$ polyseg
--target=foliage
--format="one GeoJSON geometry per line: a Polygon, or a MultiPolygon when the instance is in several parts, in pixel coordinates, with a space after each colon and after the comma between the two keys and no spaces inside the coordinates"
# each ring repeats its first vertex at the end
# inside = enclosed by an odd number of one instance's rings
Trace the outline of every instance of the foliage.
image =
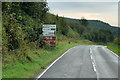
{"type": "Polygon", "coordinates": [[[118,45],[119,47],[120,45],[120,38],[115,38],[114,40],[114,44],[118,45]]]}
{"type": "Polygon", "coordinates": [[[99,29],[101,30],[93,31],[89,33],[84,34],[83,38],[84,36],[86,40],[87,39],[91,41],[97,42],[101,42],[105,43],[109,42],[113,42],[114,38],[114,37],[113,33],[109,30],[99,29]]]}
{"type": "MultiPolygon", "coordinates": [[[[41,28],[42,22],[43,22],[45,17],[48,10],[47,3],[45,2],[37,3],[21,2],[3,2],[2,5],[3,17],[2,19],[3,23],[2,27],[3,26],[2,34],[3,34],[2,40],[3,40],[2,44],[3,44],[3,62],[4,62],[3,65],[4,65],[6,61],[7,63],[6,58],[8,58],[10,54],[16,57],[16,60],[19,60],[21,64],[27,61],[32,61],[31,57],[29,56],[26,50],[27,50],[27,46],[29,46],[29,44],[34,42],[35,45],[35,40],[36,41],[40,39],[41,32],[42,34],[41,28]]],[[[13,62],[15,61],[14,59],[13,62]]],[[[33,46],[35,47],[37,46],[33,46]]]]}
{"type": "Polygon", "coordinates": [[[22,10],[23,10],[30,16],[35,19],[39,22],[43,22],[45,19],[46,13],[49,9],[46,2],[32,2],[28,3],[22,2],[24,3],[20,3],[22,4],[20,5],[22,10]]]}
{"type": "Polygon", "coordinates": [[[86,20],[83,16],[80,21],[81,24],[85,26],[88,26],[88,23],[87,18],[86,20]]]}
{"type": "MultiPolygon", "coordinates": [[[[120,32],[120,28],[116,26],[112,26],[105,22],[98,20],[88,20],[88,27],[87,25],[86,29],[87,27],[93,30],[97,30],[102,29],[111,30],[114,35],[114,36],[119,37],[120,33],[119,30],[120,32]]],[[[80,25],[81,20],[79,19],[66,18],[67,21],[71,23],[70,24],[72,28],[73,29],[74,29],[73,25],[75,24],[79,24],[80,25]]]]}
{"type": "MultiPolygon", "coordinates": [[[[79,40],[83,39],[90,40],[89,42],[93,41],[94,42],[104,42],[102,43],[112,42],[114,38],[114,36],[112,32],[108,29],[108,30],[103,29],[97,30],[92,30],[90,26],[89,28],[89,22],[87,19],[75,20],[68,20],[64,17],[60,17],[57,15],[52,14],[48,12],[49,9],[47,5],[47,2],[7,2],[3,2],[2,6],[3,14],[3,19],[2,17],[3,25],[2,33],[3,35],[2,39],[3,49],[3,68],[5,64],[10,62],[13,63],[17,60],[21,63],[23,64],[26,62],[32,62],[34,61],[31,57],[28,52],[28,50],[35,49],[44,49],[48,50],[53,49],[53,46],[51,49],[51,46],[43,44],[42,45],[43,38],[41,37],[42,35],[42,25],[45,24],[56,24],[57,26],[57,31],[56,35],[57,37],[57,41],[60,41],[67,40],[69,43],[74,42],[76,43],[77,41],[72,39],[79,39],[79,40]],[[9,58],[9,55],[15,57],[14,61],[11,57],[9,58]],[[69,38],[74,41],[68,41],[69,38]],[[7,57],[8,58],[10,59],[8,61],[7,57]]],[[[114,43],[115,42],[116,43],[119,41],[115,39],[114,43]]],[[[39,53],[33,53],[36,54],[39,56],[39,53]]],[[[55,47],[54,47],[55,50],[57,48],[55,47]]]]}
{"type": "Polygon", "coordinates": [[[7,67],[3,67],[3,71],[2,78],[23,78],[21,79],[26,78],[32,78],[38,74],[38,72],[45,68],[45,67],[61,55],[67,50],[72,47],[79,45],[81,43],[74,43],[68,44],[67,41],[62,41],[60,42],[59,42],[55,49],[49,50],[42,48],[44,49],[33,49],[33,48],[29,50],[27,50],[27,53],[29,53],[29,57],[30,55],[33,60],[33,62],[28,62],[25,64],[18,63],[18,62],[15,57],[15,55],[13,58],[13,55],[8,55],[10,56],[5,59],[9,60],[13,59],[17,62],[13,62],[17,64],[16,65],[12,65],[14,64],[10,62],[5,64],[7,67]]]}
{"type": "Polygon", "coordinates": [[[61,32],[63,35],[67,35],[68,31],[68,25],[65,19],[63,18],[65,17],[61,17],[59,21],[60,22],[60,26],[61,32]]]}

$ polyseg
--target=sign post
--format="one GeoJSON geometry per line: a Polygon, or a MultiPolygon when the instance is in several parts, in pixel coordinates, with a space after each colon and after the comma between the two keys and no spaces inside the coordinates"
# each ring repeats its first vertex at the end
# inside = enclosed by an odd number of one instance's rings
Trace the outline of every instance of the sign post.
{"type": "Polygon", "coordinates": [[[44,24],[42,29],[43,33],[42,32],[44,39],[44,43],[47,43],[51,45],[56,45],[56,25],[48,24],[44,24]]]}

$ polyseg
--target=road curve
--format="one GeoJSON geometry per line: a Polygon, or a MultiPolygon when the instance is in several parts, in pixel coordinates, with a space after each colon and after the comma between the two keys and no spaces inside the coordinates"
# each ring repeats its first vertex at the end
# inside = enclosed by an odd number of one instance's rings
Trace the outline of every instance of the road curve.
{"type": "Polygon", "coordinates": [[[76,46],[72,48],[63,55],[65,56],[63,56],[59,59],[46,70],[42,72],[42,76],[40,73],[37,77],[38,78],[96,78],[98,80],[101,78],[118,78],[118,66],[119,68],[118,61],[118,56],[114,53],[108,49],[104,46],[90,45],[89,46],[85,45],[80,45],[82,46],[76,46]]]}

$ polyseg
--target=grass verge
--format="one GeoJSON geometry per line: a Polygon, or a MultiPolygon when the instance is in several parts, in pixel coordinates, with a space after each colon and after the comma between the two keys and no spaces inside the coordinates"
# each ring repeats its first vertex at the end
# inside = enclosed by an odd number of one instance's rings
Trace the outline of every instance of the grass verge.
{"type": "Polygon", "coordinates": [[[120,48],[119,50],[120,47],[117,45],[113,44],[111,45],[107,45],[107,48],[118,54],[120,57],[120,48]]]}
{"type": "Polygon", "coordinates": [[[61,41],[57,42],[57,46],[54,48],[44,49],[46,48],[42,49],[32,49],[28,50],[28,54],[30,55],[33,60],[32,62],[27,62],[23,64],[19,63],[21,62],[16,61],[14,56],[9,57],[11,58],[15,61],[15,65],[14,65],[10,63],[6,63],[7,67],[5,68],[3,68],[3,73],[2,77],[5,78],[31,78],[33,77],[39,72],[43,69],[45,69],[47,65],[53,61],[65,52],[65,51],[74,46],[81,45],[89,45],[93,44],[93,43],[86,41],[80,41],[76,42],[76,40],[74,41],[75,40],[70,40],[70,42],[66,41],[61,41]]]}

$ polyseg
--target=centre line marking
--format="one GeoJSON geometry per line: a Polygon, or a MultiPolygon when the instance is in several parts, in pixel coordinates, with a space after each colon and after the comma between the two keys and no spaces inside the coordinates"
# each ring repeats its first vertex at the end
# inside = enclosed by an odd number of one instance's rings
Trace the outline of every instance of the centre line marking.
{"type": "Polygon", "coordinates": [[[90,47],[90,55],[93,67],[93,69],[96,73],[97,77],[97,80],[99,80],[99,74],[96,68],[96,65],[95,60],[92,55],[92,49],[90,47]]]}

